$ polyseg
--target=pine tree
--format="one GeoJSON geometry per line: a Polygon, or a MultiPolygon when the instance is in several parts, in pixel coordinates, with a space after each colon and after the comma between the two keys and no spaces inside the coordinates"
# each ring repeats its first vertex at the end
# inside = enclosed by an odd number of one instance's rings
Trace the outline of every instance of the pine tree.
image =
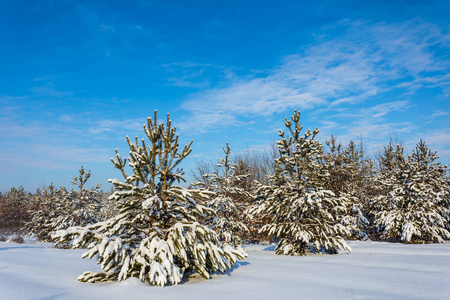
{"type": "Polygon", "coordinates": [[[99,215],[101,205],[100,201],[101,197],[99,190],[100,184],[90,189],[85,189],[85,184],[91,175],[91,171],[85,172],[84,167],[81,166],[78,176],[74,176],[71,183],[77,186],[79,190],[68,190],[63,186],[56,188],[52,184],[41,191],[37,191],[34,198],[39,208],[33,212],[31,221],[26,224],[28,231],[42,241],[52,241],[51,235],[57,230],[66,229],[73,226],[84,226],[96,223],[99,215]]]}
{"type": "Polygon", "coordinates": [[[58,217],[58,212],[56,209],[56,202],[59,201],[62,197],[59,189],[55,188],[51,183],[47,188],[45,185],[41,191],[39,188],[33,196],[33,201],[36,205],[36,209],[31,213],[32,215],[31,220],[24,225],[27,231],[41,241],[49,242],[52,240],[51,235],[54,230],[51,224],[54,219],[58,217]]]}
{"type": "Polygon", "coordinates": [[[115,202],[116,201],[110,200],[110,197],[113,193],[112,189],[110,192],[106,192],[100,191],[100,195],[99,195],[101,206],[100,210],[98,214],[98,218],[96,218],[100,221],[103,221],[111,218],[118,214],[119,214],[119,210],[115,202]]]}
{"type": "Polygon", "coordinates": [[[247,206],[248,202],[251,197],[241,186],[245,182],[249,175],[237,175],[235,172],[235,164],[231,163],[229,157],[232,150],[227,143],[223,150],[225,154],[225,158],[220,158],[217,166],[219,169],[212,174],[204,174],[205,181],[192,183],[192,185],[206,188],[213,193],[209,200],[205,202],[206,206],[215,210],[216,214],[207,218],[206,223],[209,227],[217,232],[221,241],[225,243],[230,244],[236,247],[240,246],[245,238],[249,231],[245,223],[247,206]]]}
{"type": "Polygon", "coordinates": [[[0,228],[3,230],[16,233],[16,237],[11,241],[18,242],[23,242],[22,233],[24,223],[28,220],[29,216],[29,210],[30,206],[31,194],[25,191],[21,185],[19,188],[13,187],[1,198],[0,207],[0,228]]]}
{"type": "Polygon", "coordinates": [[[156,110],[154,118],[149,118],[144,130],[150,143],[147,145],[143,138],[140,142],[136,136],[134,143],[127,137],[130,150],[128,159],[122,159],[116,149],[116,158],[111,160],[115,167],[120,170],[125,180],[110,179],[116,191],[109,198],[117,203],[119,214],[105,221],[85,227],[74,227],[56,233],[54,237],[60,243],[70,242],[73,248],[85,247],[89,249],[82,256],[91,258],[95,256],[104,271],[100,273],[86,272],[77,279],[86,282],[99,282],[113,280],[124,280],[131,277],[136,277],[153,285],[179,284],[185,273],[196,272],[205,278],[210,278],[210,272],[224,272],[232,267],[237,259],[242,259],[247,256],[243,250],[233,249],[230,245],[222,247],[216,232],[197,222],[198,218],[213,214],[212,210],[196,203],[192,198],[194,195],[207,197],[209,194],[202,190],[191,190],[173,184],[184,180],[182,171],[177,168],[181,162],[191,151],[192,141],[180,151],[176,127],[172,127],[168,114],[166,124],[157,122],[156,110]],[[126,169],[127,162],[133,173],[128,175],[126,169]]]}
{"type": "Polygon", "coordinates": [[[446,227],[450,232],[450,172],[447,172],[447,175],[445,179],[446,180],[447,190],[448,192],[446,198],[445,196],[441,203],[445,210],[444,217],[445,217],[447,221],[446,227]]]}
{"type": "MultiPolygon", "coordinates": [[[[275,168],[274,160],[277,156],[278,150],[275,142],[272,142],[269,151],[258,151],[254,149],[246,149],[242,152],[238,154],[234,154],[232,158],[229,158],[229,164],[233,166],[232,173],[234,177],[239,178],[239,180],[232,179],[234,186],[242,190],[242,194],[237,196],[233,200],[241,206],[250,207],[256,194],[255,192],[257,188],[256,182],[267,184],[269,175],[273,175],[275,168]]],[[[255,217],[246,210],[242,212],[239,217],[242,223],[244,223],[248,230],[244,235],[244,243],[259,243],[268,241],[268,237],[259,232],[263,224],[260,219],[255,217]]],[[[217,163],[200,161],[196,161],[195,168],[190,172],[195,182],[201,182],[204,187],[211,186],[208,182],[208,177],[204,177],[205,174],[211,174],[220,173],[223,177],[223,167],[218,167],[217,163]]]]}
{"type": "Polygon", "coordinates": [[[63,186],[61,186],[60,191],[61,197],[57,198],[55,210],[58,214],[52,220],[49,226],[55,231],[68,228],[74,226],[87,226],[85,225],[96,223],[100,208],[100,195],[98,191],[102,185],[98,184],[89,190],[84,187],[91,175],[91,171],[90,170],[86,173],[83,166],[79,169],[79,175],[73,177],[72,184],[78,187],[79,190],[68,190],[63,186]]]}
{"type": "Polygon", "coordinates": [[[437,153],[430,150],[421,139],[411,155],[405,158],[403,147],[398,145],[394,147],[391,143],[386,147],[381,162],[383,167],[380,172],[377,181],[380,188],[385,193],[373,199],[376,212],[376,223],[382,239],[410,243],[427,243],[436,242],[443,243],[445,239],[450,239],[450,232],[445,228],[447,223],[445,216],[447,211],[445,204],[450,192],[448,182],[445,177],[447,166],[442,166],[437,160],[437,153]]]}
{"type": "Polygon", "coordinates": [[[368,202],[366,196],[371,185],[369,178],[372,170],[370,161],[364,158],[364,152],[361,143],[358,147],[354,141],[350,141],[347,147],[343,147],[341,143],[337,143],[337,139],[332,135],[330,140],[325,141],[328,148],[328,152],[323,157],[329,173],[328,179],[326,180],[325,187],[330,190],[338,197],[346,197],[349,201],[348,214],[342,218],[341,222],[351,233],[350,238],[357,239],[369,239],[367,232],[369,221],[365,216],[368,202]]]}
{"type": "Polygon", "coordinates": [[[276,174],[270,178],[270,185],[264,185],[260,184],[258,190],[258,206],[251,211],[255,214],[265,219],[266,223],[260,230],[279,239],[276,248],[276,254],[295,255],[305,255],[310,252],[314,253],[323,252],[334,254],[340,249],[351,250],[342,237],[349,233],[344,226],[340,223],[340,219],[345,215],[348,204],[348,200],[342,197],[336,197],[332,191],[323,188],[325,181],[329,175],[325,164],[320,162],[323,154],[323,145],[315,139],[319,129],[312,131],[308,130],[302,138],[301,133],[300,113],[296,111],[290,120],[286,119],[285,124],[291,135],[287,138],[284,131],[280,130],[279,135],[282,139],[277,142],[279,151],[279,157],[275,159],[276,169],[276,174]]]}

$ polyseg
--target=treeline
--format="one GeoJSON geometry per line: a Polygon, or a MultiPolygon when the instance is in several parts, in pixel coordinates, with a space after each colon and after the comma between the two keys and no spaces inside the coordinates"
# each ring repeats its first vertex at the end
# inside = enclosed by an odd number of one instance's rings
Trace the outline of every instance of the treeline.
{"type": "Polygon", "coordinates": [[[83,166],[81,166],[78,176],[74,176],[71,182],[77,188],[69,190],[65,186],[56,187],[52,184],[38,189],[34,193],[26,192],[22,186],[17,188],[13,187],[4,195],[0,194],[0,240],[5,241],[8,236],[13,236],[12,241],[17,242],[23,242],[23,235],[30,235],[35,237],[41,241],[52,241],[51,234],[58,230],[68,228],[72,226],[83,226],[100,221],[112,214],[117,213],[117,210],[108,198],[110,194],[100,190],[100,184],[90,189],[85,189],[85,184],[91,175],[90,171],[86,172],[83,166]]]}
{"type": "MultiPolygon", "coordinates": [[[[300,113],[295,111],[294,115],[285,120],[285,129],[279,132],[280,139],[265,152],[250,150],[232,156],[230,145],[226,144],[222,159],[217,163],[198,161],[192,175],[191,188],[213,192],[215,196],[194,199],[198,202],[215,211],[213,215],[199,219],[218,233],[221,241],[236,246],[241,244],[277,241],[280,253],[295,254],[322,251],[336,253],[338,249],[345,249],[346,245],[341,239],[381,240],[397,242],[416,243],[442,242],[450,237],[450,182],[446,166],[439,164],[437,153],[430,150],[423,140],[419,141],[412,153],[405,155],[403,146],[390,141],[374,159],[370,158],[365,151],[363,141],[351,141],[344,146],[333,135],[323,144],[316,140],[318,129],[304,132],[300,119],[300,113]]],[[[114,201],[108,200],[111,194],[100,191],[100,185],[88,190],[84,187],[91,174],[82,167],[72,181],[76,188],[71,190],[51,185],[38,190],[32,194],[19,187],[0,195],[0,235],[3,241],[8,234],[16,233],[16,241],[21,241],[23,234],[31,234],[43,241],[52,241],[51,234],[59,230],[75,226],[84,226],[105,220],[117,214],[120,209],[114,201]]]]}
{"type": "MultiPolygon", "coordinates": [[[[296,112],[285,122],[287,135],[281,129],[276,147],[265,153],[248,150],[232,157],[229,145],[224,148],[225,158],[220,160],[218,164],[198,162],[192,176],[199,182],[193,183],[223,195],[219,202],[210,201],[208,205],[217,207],[218,215],[216,222],[220,223],[227,236],[238,236],[243,243],[278,240],[278,249],[285,254],[295,254],[322,251],[326,240],[333,236],[343,237],[348,240],[377,240],[408,243],[441,243],[450,238],[450,179],[447,173],[447,167],[438,162],[437,153],[429,149],[424,141],[420,140],[411,154],[405,155],[403,146],[392,140],[372,158],[367,155],[363,141],[351,141],[345,146],[332,135],[323,145],[315,139],[318,129],[301,134],[300,114],[296,112]],[[320,246],[311,247],[315,243],[320,246]]],[[[336,253],[339,248],[345,248],[344,244],[335,240],[330,243],[329,252],[336,253]]]]}

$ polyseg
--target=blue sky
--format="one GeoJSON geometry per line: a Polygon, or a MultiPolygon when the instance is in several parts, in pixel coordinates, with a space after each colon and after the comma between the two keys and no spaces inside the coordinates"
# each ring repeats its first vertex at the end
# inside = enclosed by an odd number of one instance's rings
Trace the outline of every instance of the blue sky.
{"type": "Polygon", "coordinates": [[[195,165],[195,160],[215,161],[222,155],[221,148],[229,141],[233,153],[238,153],[247,148],[266,150],[295,108],[299,109],[305,129],[319,127],[319,140],[324,141],[333,133],[343,143],[362,137],[370,154],[374,153],[388,142],[390,136],[397,136],[410,152],[421,137],[437,152],[444,164],[450,163],[450,1],[283,1],[16,1],[2,0],[0,8],[0,192],[21,184],[30,191],[49,184],[70,186],[70,181],[81,165],[93,171],[90,184],[102,183],[104,189],[109,190],[108,178],[123,178],[109,160],[117,147],[123,157],[128,153],[125,135],[144,137],[142,126],[156,108],[162,121],[169,112],[183,144],[194,140],[192,153],[183,165],[186,172],[195,165]]]}

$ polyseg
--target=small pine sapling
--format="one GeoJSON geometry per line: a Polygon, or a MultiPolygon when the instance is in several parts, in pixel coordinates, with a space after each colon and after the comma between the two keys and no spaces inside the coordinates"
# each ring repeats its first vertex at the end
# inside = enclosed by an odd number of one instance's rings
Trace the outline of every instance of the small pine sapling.
{"type": "Polygon", "coordinates": [[[93,224],[97,222],[97,217],[100,210],[100,203],[99,190],[102,185],[98,184],[89,190],[84,187],[91,175],[91,171],[85,172],[84,167],[81,166],[78,177],[74,176],[71,182],[73,185],[77,186],[79,190],[67,190],[63,185],[60,189],[60,196],[55,203],[55,209],[57,212],[57,216],[51,220],[50,226],[53,231],[64,229],[74,226],[85,226],[89,224],[93,224]]]}

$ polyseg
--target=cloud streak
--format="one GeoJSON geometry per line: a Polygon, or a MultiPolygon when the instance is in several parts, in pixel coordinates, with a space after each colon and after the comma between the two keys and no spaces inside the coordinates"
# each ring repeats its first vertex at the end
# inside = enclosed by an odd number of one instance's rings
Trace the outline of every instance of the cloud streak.
{"type": "MultiPolygon", "coordinates": [[[[375,100],[392,91],[402,94],[412,93],[421,88],[438,88],[446,96],[450,86],[450,79],[447,74],[450,69],[449,61],[438,59],[436,53],[450,50],[450,35],[445,33],[436,25],[416,20],[398,24],[377,23],[373,24],[364,21],[352,22],[345,20],[318,33],[316,43],[305,48],[299,53],[285,57],[277,67],[266,75],[255,77],[250,76],[231,79],[227,85],[191,94],[181,107],[190,113],[189,122],[185,122],[183,128],[206,132],[215,126],[222,126],[226,124],[238,124],[255,116],[267,116],[297,108],[304,110],[319,108],[335,109],[364,102],[370,99],[375,100]],[[336,30],[342,33],[336,36],[336,30]]],[[[382,116],[394,105],[400,106],[403,110],[409,109],[406,100],[373,107],[373,113],[382,116]]]]}

